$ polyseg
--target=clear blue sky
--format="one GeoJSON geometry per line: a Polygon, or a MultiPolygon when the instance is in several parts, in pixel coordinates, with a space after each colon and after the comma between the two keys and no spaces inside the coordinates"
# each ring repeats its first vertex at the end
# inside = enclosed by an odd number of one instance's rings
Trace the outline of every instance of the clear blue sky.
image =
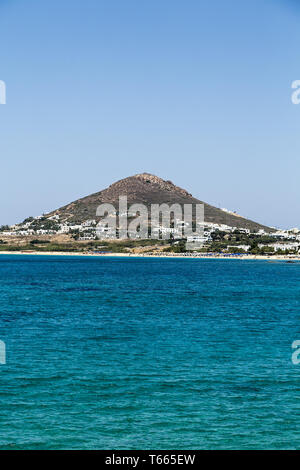
{"type": "Polygon", "coordinates": [[[0,207],[0,224],[18,222],[31,215],[37,215],[104,188],[118,179],[146,171],[171,180],[207,202],[239,212],[243,215],[267,224],[285,227],[300,226],[300,106],[291,104],[291,82],[300,78],[300,9],[298,0],[24,0],[0,0],[0,79],[7,83],[7,105],[0,105],[1,202],[0,207]]]}

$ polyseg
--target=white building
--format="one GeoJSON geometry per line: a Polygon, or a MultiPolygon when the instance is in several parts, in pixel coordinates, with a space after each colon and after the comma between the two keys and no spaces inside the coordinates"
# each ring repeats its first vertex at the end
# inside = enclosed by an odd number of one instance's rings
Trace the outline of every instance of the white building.
{"type": "Polygon", "coordinates": [[[96,220],[88,220],[82,223],[82,227],[88,227],[95,226],[96,224],[96,220]]]}
{"type": "Polygon", "coordinates": [[[70,227],[66,225],[60,225],[60,227],[58,233],[62,234],[63,233],[69,233],[70,229],[70,227]]]}
{"type": "Polygon", "coordinates": [[[300,244],[296,242],[284,243],[283,243],[277,242],[279,243],[274,243],[266,245],[260,244],[257,246],[260,248],[273,248],[275,252],[282,250],[282,251],[289,250],[293,250],[298,251],[300,246],[300,244]]]}
{"type": "Polygon", "coordinates": [[[235,249],[242,250],[246,252],[248,252],[251,247],[251,245],[233,245],[235,246],[231,245],[233,246],[227,246],[227,249],[230,253],[230,250],[235,249]]]}

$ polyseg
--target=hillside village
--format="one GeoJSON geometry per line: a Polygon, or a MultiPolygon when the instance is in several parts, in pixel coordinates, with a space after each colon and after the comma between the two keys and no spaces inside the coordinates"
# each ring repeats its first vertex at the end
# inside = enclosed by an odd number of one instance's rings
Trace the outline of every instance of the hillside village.
{"type": "MultiPolygon", "coordinates": [[[[296,228],[289,230],[279,230],[273,229],[270,233],[262,229],[253,231],[249,229],[208,222],[203,222],[203,236],[194,236],[183,238],[181,233],[175,228],[168,228],[154,227],[155,238],[159,238],[164,238],[165,250],[174,251],[185,251],[185,242],[196,242],[194,249],[203,252],[245,253],[266,254],[278,253],[287,254],[295,254],[300,252],[300,230],[296,228]]],[[[102,234],[97,231],[97,219],[91,219],[77,224],[60,220],[59,214],[49,216],[29,217],[19,224],[0,227],[0,247],[4,248],[7,244],[11,245],[11,240],[15,240],[12,244],[21,246],[27,243],[50,243],[56,237],[63,235],[64,242],[79,242],[83,246],[88,243],[96,248],[100,240],[113,240],[113,234],[107,229],[102,229],[102,234]],[[21,239],[23,243],[15,242],[21,239]]],[[[175,222],[184,224],[184,220],[175,222]]],[[[156,245],[156,240],[152,240],[152,244],[156,245]]]]}

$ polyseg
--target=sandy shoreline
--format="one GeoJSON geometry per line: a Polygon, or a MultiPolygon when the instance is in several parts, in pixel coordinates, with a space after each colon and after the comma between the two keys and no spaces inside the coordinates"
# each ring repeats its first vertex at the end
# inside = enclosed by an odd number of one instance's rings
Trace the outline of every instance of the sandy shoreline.
{"type": "Polygon", "coordinates": [[[210,259],[221,260],[231,259],[240,260],[258,260],[281,261],[300,261],[300,256],[274,255],[275,256],[259,255],[224,255],[190,254],[186,255],[182,254],[159,254],[125,253],[94,253],[88,252],[84,253],[80,252],[44,252],[34,251],[30,252],[14,251],[0,251],[0,255],[23,255],[46,256],[66,256],[111,257],[157,258],[164,259],[162,258],[171,259],[210,259]]]}

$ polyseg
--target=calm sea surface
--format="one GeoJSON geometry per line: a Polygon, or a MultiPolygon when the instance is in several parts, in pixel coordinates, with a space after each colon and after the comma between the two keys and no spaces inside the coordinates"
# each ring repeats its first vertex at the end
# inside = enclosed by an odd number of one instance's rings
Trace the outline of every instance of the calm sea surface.
{"type": "Polygon", "coordinates": [[[0,255],[0,339],[7,343],[7,365],[0,365],[0,449],[300,449],[300,366],[293,365],[291,343],[300,337],[300,265],[281,262],[224,260],[114,258],[87,257],[0,255]]]}

